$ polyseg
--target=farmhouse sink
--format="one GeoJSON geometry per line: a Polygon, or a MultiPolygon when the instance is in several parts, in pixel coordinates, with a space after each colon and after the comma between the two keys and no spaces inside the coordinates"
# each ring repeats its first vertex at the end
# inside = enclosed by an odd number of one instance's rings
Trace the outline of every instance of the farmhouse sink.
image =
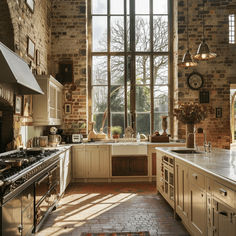
{"type": "Polygon", "coordinates": [[[112,148],[111,152],[113,156],[115,155],[122,156],[143,155],[147,155],[147,145],[144,144],[144,145],[137,143],[114,143],[116,144],[112,144],[112,148]]]}
{"type": "Polygon", "coordinates": [[[201,151],[192,150],[180,149],[178,150],[170,150],[173,152],[181,154],[204,154],[204,152],[199,152],[201,151]]]}

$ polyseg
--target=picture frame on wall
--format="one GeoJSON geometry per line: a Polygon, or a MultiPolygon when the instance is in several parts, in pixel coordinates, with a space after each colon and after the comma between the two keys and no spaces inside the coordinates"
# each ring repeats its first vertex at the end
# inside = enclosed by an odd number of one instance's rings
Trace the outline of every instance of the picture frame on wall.
{"type": "Polygon", "coordinates": [[[40,52],[37,48],[36,53],[36,65],[39,66],[40,64],[40,52]]]}
{"type": "Polygon", "coordinates": [[[209,103],[210,99],[209,91],[200,91],[199,94],[199,102],[202,103],[209,103]]]}
{"type": "Polygon", "coordinates": [[[23,116],[27,117],[32,116],[32,95],[24,95],[23,98],[23,116]]]}
{"type": "Polygon", "coordinates": [[[216,118],[222,118],[222,108],[216,108],[216,118]]]}
{"type": "Polygon", "coordinates": [[[22,96],[16,95],[15,97],[15,101],[14,112],[16,115],[21,115],[22,113],[22,96]]]}
{"type": "Polygon", "coordinates": [[[65,114],[71,114],[72,112],[72,104],[70,103],[66,103],[64,109],[65,114]]]}
{"type": "Polygon", "coordinates": [[[35,54],[35,44],[28,35],[27,42],[27,53],[30,58],[34,60],[35,54]]]}
{"type": "Polygon", "coordinates": [[[35,5],[35,1],[33,0],[25,0],[26,4],[32,13],[34,12],[35,5]]]}

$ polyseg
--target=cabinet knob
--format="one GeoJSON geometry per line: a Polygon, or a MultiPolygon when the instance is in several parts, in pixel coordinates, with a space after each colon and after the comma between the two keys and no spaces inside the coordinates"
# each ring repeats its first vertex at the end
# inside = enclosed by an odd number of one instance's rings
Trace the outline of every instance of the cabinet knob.
{"type": "Polygon", "coordinates": [[[197,180],[198,177],[197,174],[192,174],[193,177],[197,180]]]}

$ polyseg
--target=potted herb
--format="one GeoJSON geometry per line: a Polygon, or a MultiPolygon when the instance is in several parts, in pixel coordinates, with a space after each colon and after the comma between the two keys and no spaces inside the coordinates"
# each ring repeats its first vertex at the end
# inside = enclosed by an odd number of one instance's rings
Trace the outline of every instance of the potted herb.
{"type": "Polygon", "coordinates": [[[112,127],[111,128],[112,137],[114,138],[119,138],[121,133],[122,133],[122,127],[118,126],[114,126],[112,127]]]}

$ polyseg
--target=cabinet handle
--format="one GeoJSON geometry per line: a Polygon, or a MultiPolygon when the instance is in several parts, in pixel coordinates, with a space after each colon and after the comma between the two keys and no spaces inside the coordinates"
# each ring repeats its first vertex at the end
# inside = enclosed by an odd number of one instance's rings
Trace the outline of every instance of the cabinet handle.
{"type": "Polygon", "coordinates": [[[228,213],[223,211],[218,213],[225,216],[228,216],[228,213]]]}
{"type": "Polygon", "coordinates": [[[223,196],[227,196],[227,191],[221,188],[219,189],[219,193],[223,196]]]}
{"type": "Polygon", "coordinates": [[[197,180],[198,177],[197,174],[192,174],[193,177],[197,180]]]}

